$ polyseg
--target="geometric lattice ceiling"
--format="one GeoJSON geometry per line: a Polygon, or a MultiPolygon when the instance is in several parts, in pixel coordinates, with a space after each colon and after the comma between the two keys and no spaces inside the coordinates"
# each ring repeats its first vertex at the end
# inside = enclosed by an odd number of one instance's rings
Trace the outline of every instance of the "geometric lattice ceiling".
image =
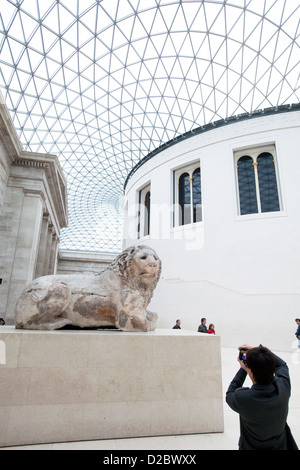
{"type": "Polygon", "coordinates": [[[0,0],[0,86],[24,150],[57,154],[67,179],[69,200],[69,227],[62,231],[61,247],[67,249],[107,251],[115,252],[121,250],[122,228],[122,197],[124,181],[133,166],[151,151],[177,136],[215,120],[267,107],[299,102],[300,70],[300,5],[298,0],[230,0],[226,1],[108,0],[0,0]]]}

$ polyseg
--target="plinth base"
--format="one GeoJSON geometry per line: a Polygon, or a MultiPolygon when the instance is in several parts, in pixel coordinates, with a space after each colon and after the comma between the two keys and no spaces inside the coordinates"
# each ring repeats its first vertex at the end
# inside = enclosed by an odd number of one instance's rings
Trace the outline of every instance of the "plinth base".
{"type": "Polygon", "coordinates": [[[72,330],[44,331],[16,330],[12,327],[2,326],[0,330],[0,446],[5,446],[57,442],[165,435],[223,432],[223,406],[221,368],[220,337],[181,330],[158,330],[146,333],[126,333],[119,331],[76,331],[72,330]]]}

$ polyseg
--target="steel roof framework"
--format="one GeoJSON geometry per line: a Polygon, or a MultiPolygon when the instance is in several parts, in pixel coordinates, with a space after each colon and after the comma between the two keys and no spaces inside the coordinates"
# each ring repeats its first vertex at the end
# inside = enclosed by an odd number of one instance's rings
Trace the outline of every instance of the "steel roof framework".
{"type": "Polygon", "coordinates": [[[200,126],[241,113],[299,102],[300,70],[300,4],[298,0],[195,0],[0,0],[0,86],[24,150],[57,154],[67,178],[69,199],[69,227],[62,231],[61,248],[68,249],[115,252],[121,250],[122,230],[122,198],[124,181],[133,167],[147,155],[165,143],[200,126]]]}

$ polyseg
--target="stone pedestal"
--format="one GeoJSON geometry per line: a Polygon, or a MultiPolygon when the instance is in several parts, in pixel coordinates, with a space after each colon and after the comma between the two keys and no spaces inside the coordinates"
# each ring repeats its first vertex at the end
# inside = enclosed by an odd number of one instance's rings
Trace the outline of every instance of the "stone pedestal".
{"type": "Polygon", "coordinates": [[[223,432],[223,406],[221,368],[220,337],[181,330],[158,330],[146,333],[126,333],[118,331],[83,330],[79,331],[61,330],[48,332],[16,330],[10,326],[0,327],[0,362],[0,446],[85,440],[164,435],[223,432]]]}

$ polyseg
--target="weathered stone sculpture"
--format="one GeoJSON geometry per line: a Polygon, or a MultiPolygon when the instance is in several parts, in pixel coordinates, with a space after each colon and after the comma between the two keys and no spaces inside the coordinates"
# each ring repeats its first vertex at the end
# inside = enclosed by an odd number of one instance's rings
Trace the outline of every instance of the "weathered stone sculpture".
{"type": "Polygon", "coordinates": [[[157,314],[146,310],[161,273],[161,262],[154,250],[144,245],[139,245],[125,250],[116,258],[108,268],[98,275],[53,275],[40,277],[32,281],[21,294],[16,304],[15,327],[19,329],[39,329],[54,330],[70,325],[82,328],[95,327],[116,327],[124,331],[147,331],[154,330],[157,318],[157,314]]]}

